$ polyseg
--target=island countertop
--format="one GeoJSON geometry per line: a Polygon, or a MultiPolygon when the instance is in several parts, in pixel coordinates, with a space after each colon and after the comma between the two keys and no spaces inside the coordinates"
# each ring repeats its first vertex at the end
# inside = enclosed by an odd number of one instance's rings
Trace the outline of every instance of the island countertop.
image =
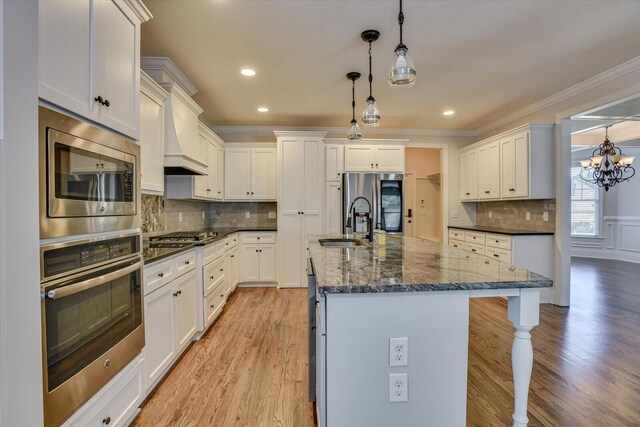
{"type": "Polygon", "coordinates": [[[553,286],[552,280],[529,271],[485,256],[471,253],[439,244],[408,237],[389,235],[386,245],[369,244],[352,248],[322,247],[317,240],[324,238],[335,238],[335,236],[309,236],[309,249],[314,268],[318,292],[322,294],[443,291],[534,288],[544,288],[553,286]]]}

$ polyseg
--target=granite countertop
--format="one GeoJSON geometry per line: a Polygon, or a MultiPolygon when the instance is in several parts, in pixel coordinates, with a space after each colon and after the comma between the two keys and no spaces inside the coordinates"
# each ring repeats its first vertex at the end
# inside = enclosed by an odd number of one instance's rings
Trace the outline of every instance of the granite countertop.
{"type": "Polygon", "coordinates": [[[492,233],[510,235],[552,235],[556,234],[552,231],[536,231],[504,228],[488,226],[476,225],[470,226],[448,226],[448,228],[461,229],[473,231],[492,233]]]}
{"type": "MultiPolygon", "coordinates": [[[[146,244],[143,248],[143,258],[146,265],[180,253],[191,249],[198,246],[205,246],[216,242],[232,234],[239,232],[273,232],[277,231],[277,227],[263,227],[257,226],[255,227],[214,227],[200,231],[213,231],[218,233],[218,235],[199,244],[189,244],[182,247],[174,248],[164,248],[150,247],[146,244]]],[[[169,234],[170,232],[165,233],[169,234]]]]}
{"type": "Polygon", "coordinates": [[[502,289],[531,288],[552,287],[552,280],[501,261],[435,243],[423,241],[415,238],[399,236],[388,236],[386,245],[382,246],[373,244],[352,248],[322,247],[317,240],[324,236],[314,236],[309,239],[309,248],[315,271],[318,291],[322,294],[343,293],[368,293],[502,289]]]}

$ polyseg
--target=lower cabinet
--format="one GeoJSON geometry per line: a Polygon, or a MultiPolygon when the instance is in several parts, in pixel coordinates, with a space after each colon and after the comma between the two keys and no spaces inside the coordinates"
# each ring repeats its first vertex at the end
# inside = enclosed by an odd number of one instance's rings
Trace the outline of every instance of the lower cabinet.
{"type": "Polygon", "coordinates": [[[174,291],[172,295],[174,299],[175,326],[176,330],[176,345],[179,351],[186,347],[195,333],[197,328],[196,295],[196,286],[195,273],[191,272],[173,281],[173,287],[174,291]]]}
{"type": "Polygon", "coordinates": [[[239,273],[239,282],[276,282],[276,232],[261,232],[259,233],[242,233],[240,238],[239,261],[238,269],[239,273]]]}

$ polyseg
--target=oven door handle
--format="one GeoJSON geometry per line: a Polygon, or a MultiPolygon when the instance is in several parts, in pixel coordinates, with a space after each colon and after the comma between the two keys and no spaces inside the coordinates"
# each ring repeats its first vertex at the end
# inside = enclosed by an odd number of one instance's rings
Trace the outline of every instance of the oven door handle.
{"type": "Polygon", "coordinates": [[[62,298],[81,292],[108,282],[125,276],[138,269],[142,268],[143,264],[143,261],[139,261],[134,264],[124,268],[101,276],[51,290],[44,293],[44,296],[49,299],[54,300],[62,298]]]}

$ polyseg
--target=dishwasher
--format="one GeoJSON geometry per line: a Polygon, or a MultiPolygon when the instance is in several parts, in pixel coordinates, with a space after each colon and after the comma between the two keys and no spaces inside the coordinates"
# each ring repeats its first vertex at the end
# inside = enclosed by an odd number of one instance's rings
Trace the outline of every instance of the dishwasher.
{"type": "Polygon", "coordinates": [[[309,401],[314,402],[316,401],[316,303],[316,278],[312,259],[308,257],[307,262],[308,303],[308,368],[309,366],[308,377],[309,388],[308,392],[309,396],[309,401]]]}

